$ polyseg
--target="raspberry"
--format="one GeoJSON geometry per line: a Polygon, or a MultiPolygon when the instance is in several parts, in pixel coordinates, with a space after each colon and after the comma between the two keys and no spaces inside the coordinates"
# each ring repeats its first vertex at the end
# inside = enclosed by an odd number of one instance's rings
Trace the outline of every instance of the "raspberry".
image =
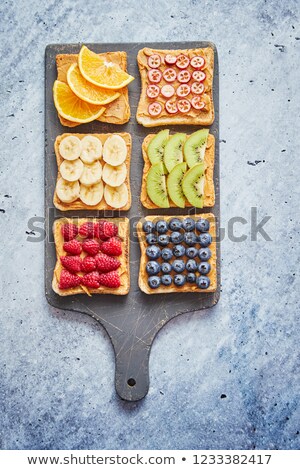
{"type": "Polygon", "coordinates": [[[118,256],[122,254],[121,240],[117,237],[113,237],[108,240],[102,243],[100,247],[100,250],[104,253],[108,255],[114,256],[118,256]]]}
{"type": "Polygon", "coordinates": [[[119,275],[116,271],[112,271],[108,273],[103,273],[99,275],[99,281],[101,285],[111,288],[116,288],[120,287],[121,284],[119,275]]]}
{"type": "Polygon", "coordinates": [[[85,274],[81,280],[83,285],[87,287],[94,288],[99,288],[100,286],[100,275],[97,271],[93,271],[88,274],[85,274]]]}
{"type": "Polygon", "coordinates": [[[78,241],[74,239],[69,241],[68,241],[63,244],[63,249],[68,253],[74,255],[79,255],[82,251],[81,243],[78,241]]]}
{"type": "Polygon", "coordinates": [[[99,229],[97,227],[98,224],[94,224],[93,222],[86,222],[80,226],[79,231],[80,236],[84,238],[90,238],[97,237],[99,229]]]}
{"type": "Polygon", "coordinates": [[[105,221],[101,221],[99,224],[99,238],[102,240],[106,240],[117,235],[118,233],[118,227],[114,223],[105,221]]]}
{"type": "Polygon", "coordinates": [[[95,258],[91,256],[87,256],[82,260],[81,265],[81,271],[88,273],[96,270],[97,268],[97,263],[95,258]]]}
{"type": "Polygon", "coordinates": [[[100,272],[104,273],[106,272],[113,271],[119,268],[121,264],[119,260],[115,258],[102,253],[99,253],[95,258],[97,264],[97,268],[100,272]]]}
{"type": "Polygon", "coordinates": [[[82,261],[80,257],[78,256],[61,256],[60,259],[62,266],[72,273],[75,273],[81,271],[81,263],[82,261]]]}
{"type": "Polygon", "coordinates": [[[82,247],[84,251],[91,255],[95,255],[99,252],[100,246],[98,241],[94,239],[88,239],[83,242],[82,247]]]}
{"type": "Polygon", "coordinates": [[[78,228],[76,225],[72,224],[67,224],[66,222],[61,228],[61,232],[65,241],[69,241],[73,239],[77,236],[78,232],[78,228]]]}
{"type": "Polygon", "coordinates": [[[81,282],[81,278],[78,275],[70,273],[68,270],[62,270],[59,283],[59,288],[62,289],[66,289],[79,286],[81,282]]]}

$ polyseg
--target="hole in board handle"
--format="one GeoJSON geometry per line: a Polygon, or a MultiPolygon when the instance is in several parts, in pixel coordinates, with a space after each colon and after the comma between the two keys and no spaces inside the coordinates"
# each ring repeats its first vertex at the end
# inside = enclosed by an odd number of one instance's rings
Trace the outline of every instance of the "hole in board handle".
{"type": "Polygon", "coordinates": [[[131,387],[135,386],[136,384],[136,383],[135,379],[131,378],[129,378],[127,382],[127,384],[131,387]]]}

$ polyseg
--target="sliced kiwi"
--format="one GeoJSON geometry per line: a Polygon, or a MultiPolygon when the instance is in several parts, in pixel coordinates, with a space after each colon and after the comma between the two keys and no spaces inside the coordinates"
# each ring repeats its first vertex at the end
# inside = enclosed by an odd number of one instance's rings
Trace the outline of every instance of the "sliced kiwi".
{"type": "Polygon", "coordinates": [[[205,179],[204,175],[205,165],[204,163],[200,163],[195,165],[187,171],[182,180],[182,189],[185,196],[191,205],[198,208],[202,208],[204,199],[204,185],[205,179]]]}
{"type": "Polygon", "coordinates": [[[160,162],[151,166],[151,167],[147,175],[147,193],[152,202],[157,206],[163,208],[169,208],[169,202],[167,190],[166,185],[166,179],[164,166],[162,162],[160,162]]]}
{"type": "Polygon", "coordinates": [[[207,129],[202,129],[197,131],[190,135],[190,136],[186,141],[184,145],[183,151],[185,160],[190,168],[191,168],[195,165],[204,161],[205,149],[206,149],[207,141],[209,130],[207,129]]]}
{"type": "Polygon", "coordinates": [[[186,139],[186,134],[182,133],[178,133],[170,137],[166,144],[164,151],[164,163],[169,173],[170,173],[175,166],[179,163],[183,162],[183,145],[186,139]]]}
{"type": "Polygon", "coordinates": [[[170,130],[166,129],[159,132],[153,137],[148,145],[147,152],[151,164],[155,164],[162,161],[163,159],[164,153],[164,149],[168,140],[169,136],[169,131],[170,130]]]}
{"type": "Polygon", "coordinates": [[[182,188],[182,180],[186,172],[187,168],[187,164],[184,162],[178,164],[174,167],[170,173],[167,178],[167,186],[168,194],[170,198],[173,202],[175,204],[179,207],[184,208],[185,206],[185,197],[182,188]]]}

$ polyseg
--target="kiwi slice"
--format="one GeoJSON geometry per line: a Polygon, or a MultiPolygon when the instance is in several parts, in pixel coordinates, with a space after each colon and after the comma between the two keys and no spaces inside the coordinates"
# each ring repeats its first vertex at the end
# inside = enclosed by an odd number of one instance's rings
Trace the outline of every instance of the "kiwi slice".
{"type": "Polygon", "coordinates": [[[169,173],[170,173],[175,166],[179,163],[183,162],[183,145],[186,139],[186,134],[182,133],[178,133],[170,137],[166,144],[164,151],[164,163],[169,173]]]}
{"type": "Polygon", "coordinates": [[[185,196],[191,205],[198,208],[203,208],[204,190],[204,185],[205,179],[204,175],[205,165],[204,163],[200,163],[195,165],[187,171],[182,180],[182,189],[185,196]]]}
{"type": "Polygon", "coordinates": [[[199,163],[204,161],[205,149],[206,149],[207,141],[209,130],[207,129],[202,129],[197,131],[190,135],[190,136],[186,141],[184,145],[183,151],[185,160],[190,168],[199,163]]]}
{"type": "Polygon", "coordinates": [[[186,161],[178,164],[174,167],[170,173],[167,178],[167,186],[168,194],[170,198],[173,202],[175,204],[179,207],[184,208],[185,206],[185,197],[182,188],[182,180],[187,170],[187,166],[186,161]]]}
{"type": "Polygon", "coordinates": [[[163,208],[169,208],[169,202],[167,190],[166,185],[166,179],[164,166],[162,162],[160,162],[151,166],[151,167],[147,175],[147,193],[152,202],[157,206],[163,208]]]}
{"type": "Polygon", "coordinates": [[[164,153],[164,149],[168,140],[169,136],[169,131],[170,130],[166,129],[159,132],[153,137],[148,145],[147,151],[149,159],[152,165],[162,161],[163,159],[164,153]]]}

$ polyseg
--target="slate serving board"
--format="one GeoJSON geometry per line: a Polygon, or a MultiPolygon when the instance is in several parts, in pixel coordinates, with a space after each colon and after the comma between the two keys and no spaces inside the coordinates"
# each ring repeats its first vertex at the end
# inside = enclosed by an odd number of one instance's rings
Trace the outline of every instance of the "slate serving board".
{"type": "MultiPolygon", "coordinates": [[[[140,78],[136,59],[138,51],[145,46],[160,49],[181,49],[212,46],[214,50],[215,60],[213,91],[215,111],[215,120],[210,129],[216,139],[214,177],[216,200],[214,208],[200,210],[196,212],[213,212],[217,219],[217,232],[220,221],[219,154],[219,81],[218,58],[216,48],[211,42],[198,42],[101,44],[86,44],[89,48],[98,53],[108,51],[127,51],[128,72],[136,78],[129,86],[129,95],[131,111],[131,119],[127,124],[119,126],[96,121],[73,128],[66,128],[60,124],[53,102],[52,89],[57,74],[55,60],[56,55],[60,53],[78,53],[82,44],[65,44],[47,45],[45,53],[45,219],[47,234],[45,245],[45,291],[48,302],[56,308],[88,314],[104,327],[113,345],[116,363],[115,374],[115,384],[118,395],[124,400],[135,401],[142,399],[147,393],[149,388],[149,358],[151,346],[158,331],[171,319],[182,313],[201,310],[215,305],[218,301],[220,293],[220,247],[217,243],[217,264],[218,288],[215,293],[206,294],[202,292],[188,294],[146,295],[138,289],[138,279],[140,251],[135,228],[137,221],[145,215],[168,214],[187,214],[188,209],[164,209],[153,211],[144,208],[139,201],[143,163],[141,151],[142,142],[146,135],[152,132],[157,132],[163,127],[145,128],[136,122],[135,116],[140,94],[140,78]],[[51,286],[56,257],[52,234],[52,226],[55,219],[63,216],[70,217],[101,217],[120,216],[130,218],[130,264],[131,288],[128,296],[95,295],[91,298],[83,295],[60,297],[53,291],[51,286]],[[67,132],[91,133],[120,132],[130,132],[133,141],[130,179],[132,195],[132,208],[127,212],[77,211],[61,212],[53,207],[53,195],[55,187],[57,172],[56,160],[54,150],[54,142],[57,135],[67,132]]],[[[190,126],[168,126],[172,132],[181,132],[192,133],[198,127],[190,126]]]]}

